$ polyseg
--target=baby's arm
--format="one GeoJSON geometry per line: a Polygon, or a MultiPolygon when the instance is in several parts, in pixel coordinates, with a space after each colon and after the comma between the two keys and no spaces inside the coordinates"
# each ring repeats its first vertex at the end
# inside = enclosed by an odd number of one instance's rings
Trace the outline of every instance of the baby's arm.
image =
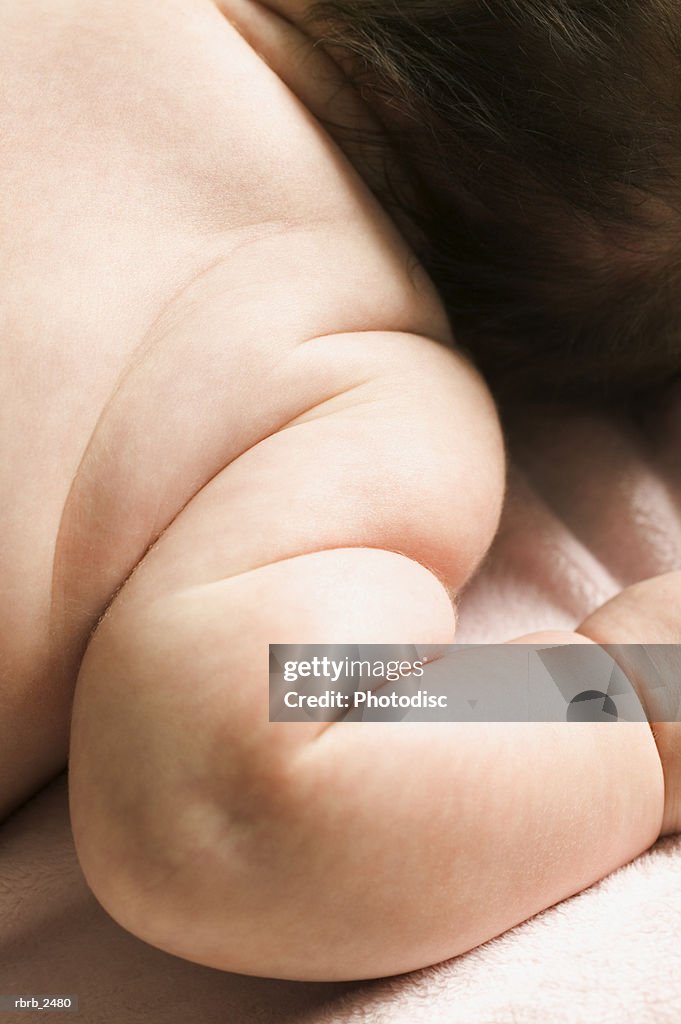
{"type": "Polygon", "coordinates": [[[116,599],[89,647],[79,677],[73,726],[71,796],[76,844],[87,879],[109,913],[134,934],[177,955],[237,972],[310,979],[360,978],[402,972],[456,955],[589,884],[647,848],[660,832],[663,781],[654,741],[647,725],[467,724],[270,724],[268,720],[268,643],[447,643],[455,636],[451,601],[482,557],[496,528],[502,491],[502,450],[493,407],[477,377],[461,359],[420,338],[378,333],[321,339],[306,350],[319,372],[338,362],[355,367],[355,384],[331,396],[229,465],[177,518],[116,599]]]}
{"type": "Polygon", "coordinates": [[[664,683],[675,688],[668,703],[670,710],[676,704],[675,718],[670,721],[656,721],[654,695],[650,680],[645,678],[644,662],[629,660],[626,649],[617,653],[622,665],[638,692],[651,724],[664,774],[664,813],[660,833],[666,835],[681,832],[681,572],[672,572],[631,586],[588,617],[579,627],[580,633],[603,645],[654,644],[668,645],[664,655],[666,661],[664,683]]]}

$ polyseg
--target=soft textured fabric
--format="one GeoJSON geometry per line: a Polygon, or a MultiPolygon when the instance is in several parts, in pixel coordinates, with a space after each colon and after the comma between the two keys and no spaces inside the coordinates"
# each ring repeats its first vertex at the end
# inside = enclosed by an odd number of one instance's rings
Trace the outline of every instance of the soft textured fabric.
{"type": "MultiPolygon", "coordinates": [[[[681,838],[671,838],[588,890],[456,960],[411,975],[382,981],[343,985],[297,984],[222,974],[173,959],[131,938],[109,919],[86,890],[70,840],[64,779],[33,799],[0,829],[0,993],[79,994],[82,1020],[90,1024],[173,1024],[193,1020],[214,1024],[536,1024],[677,1024],[681,1019],[681,838]]],[[[499,641],[540,627],[572,627],[626,584],[681,567],[681,394],[673,392],[655,409],[633,417],[578,414],[553,408],[528,414],[509,433],[514,459],[504,522],[490,557],[461,600],[459,638],[463,641],[499,641]]],[[[17,1024],[32,1018],[16,1014],[17,1024]]]]}

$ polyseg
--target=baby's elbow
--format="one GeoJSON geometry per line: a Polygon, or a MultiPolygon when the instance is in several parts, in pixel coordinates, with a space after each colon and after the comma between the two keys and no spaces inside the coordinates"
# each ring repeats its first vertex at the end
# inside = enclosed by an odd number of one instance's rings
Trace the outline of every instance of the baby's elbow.
{"type": "Polygon", "coordinates": [[[267,922],[282,915],[282,873],[289,869],[282,854],[295,830],[297,791],[295,765],[296,744],[287,742],[291,733],[281,730],[281,743],[269,728],[263,743],[262,709],[253,697],[254,681],[238,663],[221,684],[233,699],[228,708],[203,674],[200,649],[184,637],[181,622],[182,606],[171,598],[159,601],[139,615],[114,614],[103,621],[85,657],[78,682],[70,766],[70,807],[76,850],[85,879],[100,904],[115,921],[138,938],[169,953],[213,967],[245,973],[267,973],[267,922]],[[187,721],[187,699],[193,708],[192,722],[187,721]]]}

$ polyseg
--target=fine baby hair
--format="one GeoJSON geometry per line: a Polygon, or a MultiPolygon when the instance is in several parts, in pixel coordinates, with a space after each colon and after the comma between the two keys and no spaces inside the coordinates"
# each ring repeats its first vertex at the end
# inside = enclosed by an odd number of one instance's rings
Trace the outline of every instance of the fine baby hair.
{"type": "Polygon", "coordinates": [[[468,350],[499,394],[562,394],[574,397],[627,395],[663,383],[681,371],[681,9],[673,0],[326,0],[313,5],[310,16],[317,35],[343,55],[350,76],[377,110],[400,172],[381,199],[407,216],[415,228],[416,250],[443,295],[459,344],[468,350]]]}

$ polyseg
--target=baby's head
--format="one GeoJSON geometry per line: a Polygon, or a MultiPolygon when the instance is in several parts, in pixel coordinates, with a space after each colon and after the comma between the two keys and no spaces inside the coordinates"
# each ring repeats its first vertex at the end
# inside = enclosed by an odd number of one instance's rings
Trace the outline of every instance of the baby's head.
{"type": "Polygon", "coordinates": [[[458,338],[499,388],[534,393],[610,394],[637,391],[681,372],[681,8],[676,0],[327,0],[312,5],[312,17],[323,26],[322,38],[348,55],[352,77],[380,113],[400,165],[406,173],[411,199],[398,195],[380,197],[407,207],[423,244],[417,246],[447,305],[458,338]]]}

